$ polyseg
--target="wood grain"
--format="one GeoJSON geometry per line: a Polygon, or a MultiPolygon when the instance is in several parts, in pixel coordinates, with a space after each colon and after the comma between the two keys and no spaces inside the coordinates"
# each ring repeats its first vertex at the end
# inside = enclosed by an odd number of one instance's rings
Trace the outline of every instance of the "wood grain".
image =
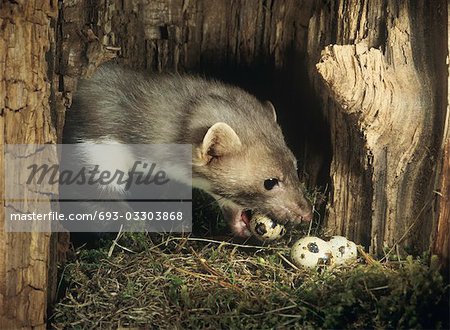
{"type": "Polygon", "coordinates": [[[322,99],[324,110],[330,124],[333,158],[331,166],[332,192],[326,227],[330,233],[345,235],[369,247],[372,252],[383,254],[385,248],[397,245],[408,253],[421,253],[427,250],[437,218],[433,208],[436,198],[436,178],[439,172],[439,147],[443,133],[443,119],[446,111],[442,103],[442,96],[446,94],[442,72],[445,68],[445,34],[438,33],[447,22],[447,9],[444,1],[430,5],[425,0],[412,3],[391,1],[362,1],[344,0],[329,2],[321,7],[312,18],[309,27],[308,59],[311,80],[322,99]],[[431,53],[428,47],[434,47],[431,53]]]}
{"type": "MultiPolygon", "coordinates": [[[[51,87],[47,74],[47,63],[46,58],[51,52],[52,35],[51,24],[57,13],[57,1],[31,0],[29,1],[2,1],[0,7],[0,114],[1,155],[3,155],[4,144],[39,144],[56,142],[56,133],[53,127],[49,102],[51,87]]],[[[0,210],[0,329],[45,328],[46,321],[47,289],[50,233],[9,233],[4,231],[5,211],[3,166],[3,156],[0,162],[1,197],[3,204],[0,210]]],[[[49,203],[43,207],[50,210],[49,203]]]]}

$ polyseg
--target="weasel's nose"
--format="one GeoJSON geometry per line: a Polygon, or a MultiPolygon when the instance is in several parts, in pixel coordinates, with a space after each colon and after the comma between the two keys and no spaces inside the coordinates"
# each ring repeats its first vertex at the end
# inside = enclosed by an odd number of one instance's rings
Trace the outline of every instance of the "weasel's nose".
{"type": "Polygon", "coordinates": [[[313,215],[312,210],[308,209],[306,211],[301,208],[298,206],[295,206],[291,207],[289,212],[287,215],[287,220],[288,222],[292,222],[294,224],[298,224],[303,221],[311,221],[313,217],[313,215]]]}
{"type": "Polygon", "coordinates": [[[303,202],[299,205],[300,211],[301,216],[303,221],[310,221],[313,219],[314,213],[314,208],[310,201],[308,201],[305,197],[303,202]]]}
{"type": "Polygon", "coordinates": [[[292,219],[297,222],[304,221],[311,221],[313,218],[313,212],[312,208],[309,204],[307,205],[298,205],[294,208],[294,212],[296,216],[296,219],[292,219]]]}

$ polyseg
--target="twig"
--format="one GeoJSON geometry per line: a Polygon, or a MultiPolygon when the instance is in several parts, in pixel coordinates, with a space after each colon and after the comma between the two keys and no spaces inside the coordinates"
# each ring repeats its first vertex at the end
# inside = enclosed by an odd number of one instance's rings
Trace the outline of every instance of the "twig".
{"type": "Polygon", "coordinates": [[[377,261],[371,256],[367,253],[365,252],[363,247],[359,245],[357,245],[357,249],[358,251],[363,257],[368,264],[373,265],[377,263],[377,261]]]}
{"type": "Polygon", "coordinates": [[[300,270],[299,268],[292,263],[285,257],[280,253],[279,252],[277,253],[280,258],[282,259],[289,265],[293,268],[298,271],[299,270],[300,270]]]}
{"type": "Polygon", "coordinates": [[[243,293],[243,291],[238,287],[228,282],[220,280],[217,276],[192,272],[181,268],[174,267],[173,269],[186,274],[199,278],[210,281],[210,282],[217,283],[222,286],[225,287],[233,289],[239,292],[239,293],[243,293]]]}
{"type": "Polygon", "coordinates": [[[222,277],[224,277],[224,275],[214,269],[207,263],[206,259],[203,258],[199,256],[195,250],[191,247],[190,248],[191,252],[196,258],[201,267],[209,273],[215,276],[222,277]]]}
{"type": "Polygon", "coordinates": [[[123,233],[122,228],[123,230],[123,226],[122,224],[116,237],[112,243],[107,256],[109,258],[112,256],[115,246],[117,246],[122,249],[131,253],[136,253],[130,249],[120,245],[118,242],[118,240],[122,237],[123,233]]]}
{"type": "Polygon", "coordinates": [[[204,242],[232,246],[243,248],[249,248],[265,250],[274,250],[287,251],[291,249],[287,248],[271,247],[248,245],[232,243],[224,241],[219,241],[207,239],[200,238],[186,237],[172,237],[165,242],[166,243],[173,240],[184,240],[204,242]]]}

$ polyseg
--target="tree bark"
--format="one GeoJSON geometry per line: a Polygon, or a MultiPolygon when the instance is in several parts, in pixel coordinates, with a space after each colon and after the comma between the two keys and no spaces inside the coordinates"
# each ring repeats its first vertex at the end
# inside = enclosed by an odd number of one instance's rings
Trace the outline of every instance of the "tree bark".
{"type": "MultiPolygon", "coordinates": [[[[443,272],[448,275],[449,275],[448,271],[450,266],[450,248],[449,244],[450,240],[450,138],[447,138],[444,151],[442,172],[441,177],[441,183],[439,207],[439,213],[434,242],[432,252],[441,257],[441,261],[443,266],[443,272]]],[[[450,136],[450,132],[447,132],[448,136],[450,136]]]]}
{"type": "Polygon", "coordinates": [[[440,148],[444,130],[446,86],[445,65],[447,35],[441,31],[447,23],[447,7],[445,1],[430,3],[426,1],[402,2],[388,0],[368,1],[341,0],[331,1],[319,8],[309,24],[308,47],[310,77],[318,94],[322,97],[324,112],[330,124],[333,159],[331,166],[332,190],[325,226],[330,233],[343,234],[367,246],[374,252],[383,254],[385,247],[399,246],[410,252],[421,253],[428,250],[437,216],[434,212],[434,205],[438,195],[434,192],[437,188],[434,178],[438,175],[440,148]]]}
{"type": "MultiPolygon", "coordinates": [[[[238,84],[261,98],[272,100],[277,109],[279,120],[295,153],[309,162],[302,168],[311,187],[320,183],[321,174],[327,171],[327,145],[331,141],[333,158],[330,170],[332,188],[325,226],[328,233],[343,234],[381,254],[386,246],[400,246],[411,252],[423,252],[431,246],[444,260],[448,260],[449,141],[444,132],[448,129],[446,46],[447,4],[442,0],[430,4],[425,0],[411,2],[388,0],[336,0],[326,1],[304,0],[134,0],[8,1],[0,0],[0,99],[1,145],[20,143],[53,143],[61,141],[65,112],[69,107],[79,78],[90,76],[100,64],[114,57],[126,65],[151,72],[172,71],[201,73],[238,84]],[[321,101],[319,105],[313,94],[319,95],[321,101]]],[[[29,233],[8,233],[0,230],[0,328],[45,327],[46,293],[54,297],[58,249],[49,234],[29,233]]],[[[3,159],[0,163],[0,181],[4,187],[3,159]]],[[[4,221],[4,208],[0,208],[0,226],[4,221]]]]}
{"type": "MultiPolygon", "coordinates": [[[[441,158],[441,166],[442,170],[439,177],[440,183],[440,197],[438,205],[438,221],[435,231],[435,235],[432,252],[441,257],[443,268],[443,272],[449,276],[450,262],[450,65],[449,61],[450,47],[450,40],[448,37],[450,34],[450,18],[447,14],[447,95],[446,116],[444,122],[445,124],[443,140],[443,150],[441,158]]],[[[450,3],[448,3],[447,12],[448,14],[450,7],[450,3]]]]}
{"type": "MultiPolygon", "coordinates": [[[[4,231],[5,211],[3,168],[4,170],[3,152],[5,144],[43,144],[56,142],[56,134],[53,125],[49,101],[51,94],[51,86],[48,76],[47,58],[51,57],[54,35],[51,26],[57,13],[57,1],[32,0],[28,1],[0,1],[0,108],[1,144],[0,179],[3,206],[0,210],[0,288],[0,329],[39,328],[45,328],[46,317],[50,233],[10,233],[4,231]]],[[[50,210],[50,202],[42,208],[50,210]]]]}

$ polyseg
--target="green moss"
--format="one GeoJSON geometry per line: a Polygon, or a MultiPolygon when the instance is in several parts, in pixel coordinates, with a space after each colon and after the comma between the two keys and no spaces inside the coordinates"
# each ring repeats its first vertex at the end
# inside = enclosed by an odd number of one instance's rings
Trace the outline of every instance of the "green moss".
{"type": "Polygon", "coordinates": [[[371,266],[363,264],[332,269],[320,272],[293,269],[278,255],[289,251],[269,248],[254,249],[238,248],[234,246],[188,241],[180,245],[182,241],[166,236],[165,244],[158,247],[151,247],[140,253],[116,252],[109,260],[103,251],[82,251],[76,260],[65,268],[64,276],[68,284],[64,297],[56,306],[51,321],[58,328],[94,328],[101,326],[107,328],[116,326],[149,328],[252,329],[295,328],[299,329],[358,328],[422,328],[443,329],[448,328],[449,290],[433,259],[416,259],[409,257],[401,262],[377,263],[371,266]]]}

